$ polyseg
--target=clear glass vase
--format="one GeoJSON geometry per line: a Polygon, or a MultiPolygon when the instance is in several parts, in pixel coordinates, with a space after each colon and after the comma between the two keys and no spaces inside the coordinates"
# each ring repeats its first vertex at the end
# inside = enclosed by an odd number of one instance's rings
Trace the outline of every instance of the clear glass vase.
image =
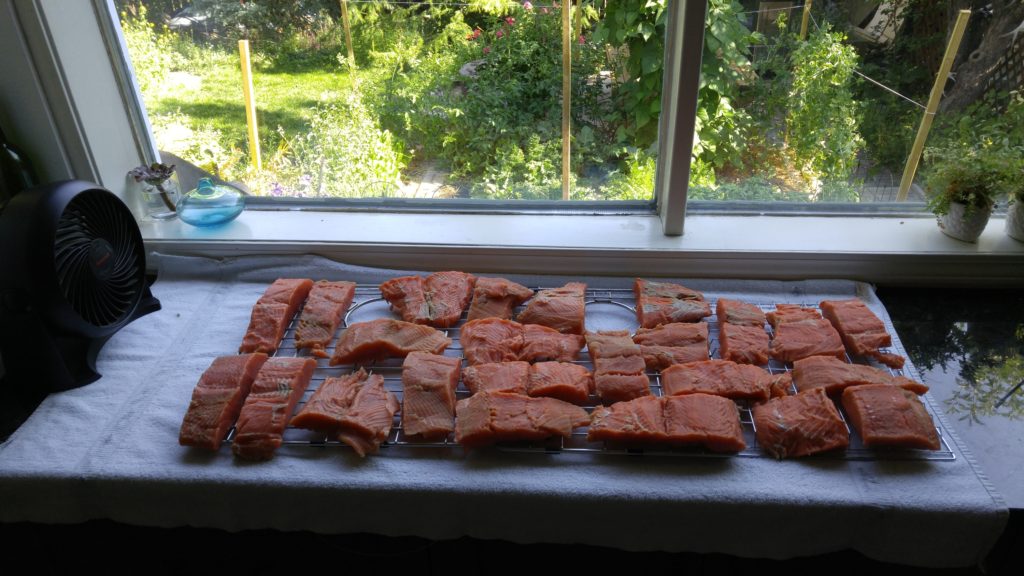
{"type": "Polygon", "coordinates": [[[141,190],[144,200],[146,217],[157,220],[167,220],[177,217],[176,207],[181,196],[179,182],[176,174],[172,174],[169,178],[158,183],[151,181],[140,181],[141,190]]]}

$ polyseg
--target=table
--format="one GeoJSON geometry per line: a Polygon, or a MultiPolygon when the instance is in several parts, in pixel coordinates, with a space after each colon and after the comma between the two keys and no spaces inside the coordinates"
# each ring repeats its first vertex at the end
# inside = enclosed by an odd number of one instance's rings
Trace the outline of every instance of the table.
{"type": "MultiPolygon", "coordinates": [[[[344,279],[373,283],[402,272],[349,267],[317,258],[241,258],[219,261],[163,256],[154,292],[165,308],[126,327],[107,344],[100,357],[101,380],[86,387],[49,397],[26,424],[0,447],[0,521],[77,522],[98,517],[147,526],[207,526],[233,530],[268,528],[334,533],[364,532],[443,539],[465,535],[521,542],[586,543],[635,550],[718,552],[748,557],[787,558],[853,548],[875,559],[925,566],[968,566],[981,560],[1002,531],[1008,514],[1006,505],[949,426],[955,462],[814,460],[778,462],[763,458],[699,459],[620,458],[597,454],[569,455],[396,451],[363,460],[344,450],[284,449],[269,463],[234,462],[227,450],[208,456],[177,446],[177,431],[197,377],[215,356],[234,353],[244,331],[251,305],[270,281],[281,276],[344,279]]],[[[712,297],[765,298],[801,302],[858,295],[888,322],[888,316],[869,287],[849,282],[759,282],[680,280],[712,297]]],[[[631,278],[586,278],[589,283],[611,288],[629,286],[631,278]]],[[[531,285],[559,285],[567,279],[511,277],[531,285]]]]}

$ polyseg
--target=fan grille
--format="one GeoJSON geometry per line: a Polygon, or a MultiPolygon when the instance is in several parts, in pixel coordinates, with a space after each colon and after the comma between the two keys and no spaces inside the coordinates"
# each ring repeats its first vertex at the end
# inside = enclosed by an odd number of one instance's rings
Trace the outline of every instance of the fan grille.
{"type": "Polygon", "coordinates": [[[95,326],[102,327],[120,323],[128,319],[140,298],[143,287],[144,255],[134,220],[131,214],[115,196],[100,190],[87,190],[75,196],[66,207],[58,224],[54,242],[54,261],[58,283],[66,300],[83,319],[95,326]]]}

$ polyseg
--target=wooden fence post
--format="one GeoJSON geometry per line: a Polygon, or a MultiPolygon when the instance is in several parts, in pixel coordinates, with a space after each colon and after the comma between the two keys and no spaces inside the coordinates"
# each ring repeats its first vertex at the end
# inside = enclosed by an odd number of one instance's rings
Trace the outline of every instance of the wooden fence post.
{"type": "Polygon", "coordinates": [[[571,141],[570,127],[571,105],[571,55],[572,43],[571,35],[572,29],[571,20],[572,0],[563,0],[562,4],[563,74],[562,123],[562,200],[570,200],[570,147],[571,141]]]}
{"type": "Polygon", "coordinates": [[[799,37],[801,41],[805,40],[807,35],[810,13],[812,5],[813,0],[805,0],[804,4],[801,24],[799,37]]]}
{"type": "Polygon", "coordinates": [[[354,53],[350,27],[350,21],[347,7],[348,1],[346,0],[340,0],[341,12],[342,17],[347,49],[348,63],[351,74],[355,72],[356,65],[354,57],[354,53]]]}
{"type": "Polygon", "coordinates": [[[248,128],[248,134],[251,165],[258,170],[262,170],[260,147],[256,114],[256,105],[252,78],[249,45],[248,40],[239,40],[238,44],[240,56],[243,85],[243,90],[248,128]]]}
{"type": "Polygon", "coordinates": [[[917,171],[925,143],[941,99],[943,91],[965,31],[971,11],[962,9],[959,13],[927,103],[925,111],[904,170],[896,200],[900,202],[905,202],[917,171]]]}

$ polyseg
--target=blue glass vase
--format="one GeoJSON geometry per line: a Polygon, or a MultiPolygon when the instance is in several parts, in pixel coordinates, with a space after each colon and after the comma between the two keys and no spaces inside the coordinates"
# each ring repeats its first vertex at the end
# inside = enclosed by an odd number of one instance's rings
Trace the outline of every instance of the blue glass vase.
{"type": "Polygon", "coordinates": [[[199,181],[197,188],[191,191],[180,200],[177,207],[177,213],[181,220],[191,225],[203,227],[221,225],[234,219],[245,209],[245,196],[239,191],[231,187],[215,184],[208,178],[204,178],[199,181]]]}

